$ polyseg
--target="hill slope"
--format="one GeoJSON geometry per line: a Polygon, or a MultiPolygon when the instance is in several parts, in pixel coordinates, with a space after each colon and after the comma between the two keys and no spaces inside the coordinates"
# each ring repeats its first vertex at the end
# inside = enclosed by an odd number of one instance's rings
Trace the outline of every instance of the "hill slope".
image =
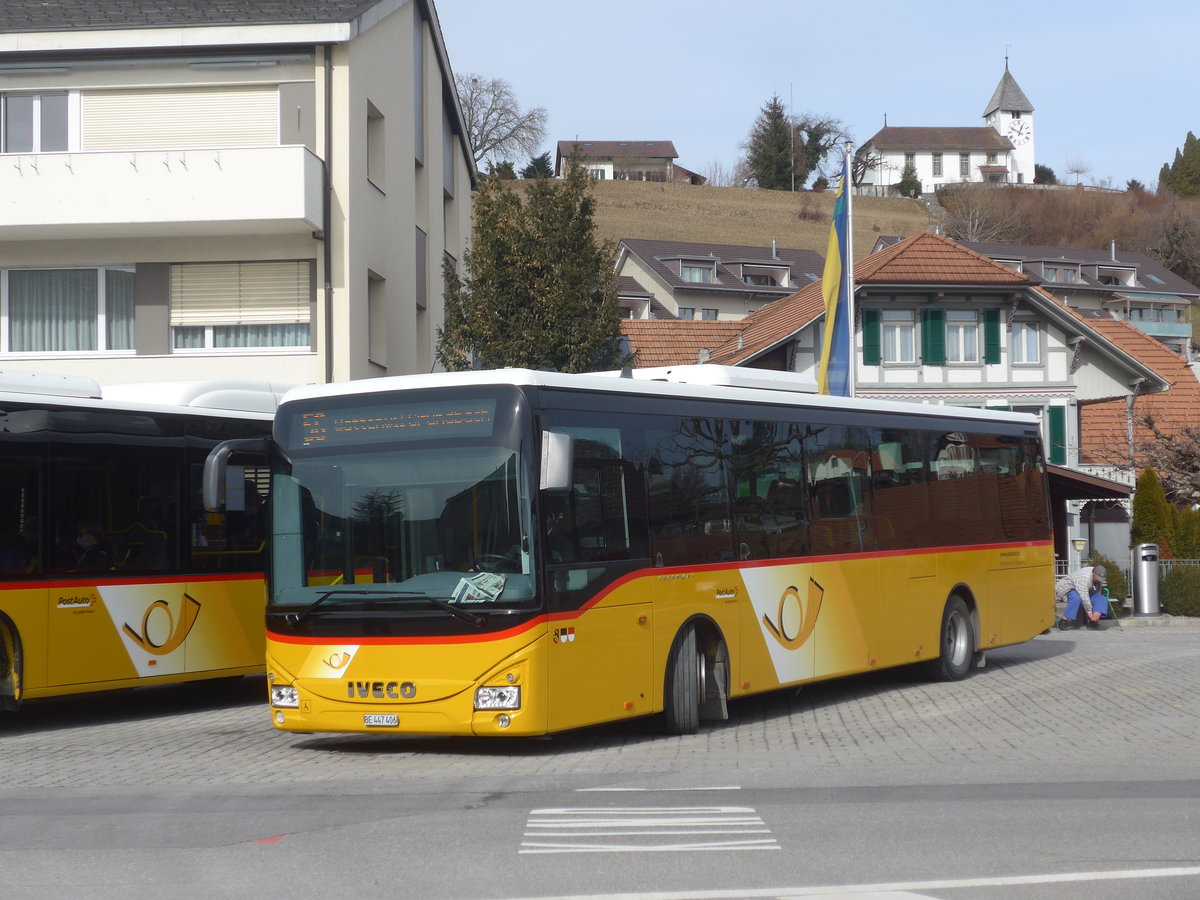
{"type": "MultiPolygon", "coordinates": [[[[784,192],[749,189],[617,181],[594,182],[597,230],[600,236],[616,242],[622,238],[633,238],[760,246],[769,246],[774,237],[779,247],[813,250],[825,256],[832,214],[833,193],[784,192]]],[[[908,236],[929,226],[931,220],[924,206],[914,200],[855,197],[853,203],[854,256],[858,260],[870,253],[878,235],[908,236]]]]}

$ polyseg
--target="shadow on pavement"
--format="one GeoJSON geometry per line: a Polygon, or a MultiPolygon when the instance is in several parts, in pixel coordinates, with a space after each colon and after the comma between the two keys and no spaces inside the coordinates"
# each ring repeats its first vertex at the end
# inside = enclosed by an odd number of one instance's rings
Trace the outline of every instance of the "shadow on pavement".
{"type": "MultiPolygon", "coordinates": [[[[292,745],[297,748],[336,754],[450,754],[470,757],[497,758],[541,756],[550,757],[568,753],[621,748],[662,741],[686,741],[693,738],[667,735],[659,715],[569,731],[542,738],[470,738],[392,735],[312,735],[292,745]]],[[[735,729],[748,723],[777,720],[844,703],[859,701],[929,683],[919,666],[902,666],[881,671],[788,688],[730,701],[728,721],[701,724],[701,734],[735,729]]],[[[1045,638],[987,652],[987,667],[972,673],[971,680],[988,678],[989,670],[1012,669],[1072,652],[1078,636],[1055,632],[1045,638]]]]}
{"type": "Polygon", "coordinates": [[[137,722],[162,717],[258,704],[265,706],[265,683],[262,675],[219,678],[172,685],[140,687],[32,701],[25,704],[16,712],[0,712],[0,736],[122,722],[137,722]]]}

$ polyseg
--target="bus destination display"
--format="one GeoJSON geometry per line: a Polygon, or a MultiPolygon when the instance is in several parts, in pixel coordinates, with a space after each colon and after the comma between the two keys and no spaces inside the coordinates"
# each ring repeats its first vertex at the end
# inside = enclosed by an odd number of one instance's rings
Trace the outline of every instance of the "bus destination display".
{"type": "Polygon", "coordinates": [[[324,447],[381,442],[401,442],[459,437],[491,436],[494,422],[495,399],[482,399],[455,403],[437,402],[371,406],[307,411],[300,416],[300,447],[324,447]]]}

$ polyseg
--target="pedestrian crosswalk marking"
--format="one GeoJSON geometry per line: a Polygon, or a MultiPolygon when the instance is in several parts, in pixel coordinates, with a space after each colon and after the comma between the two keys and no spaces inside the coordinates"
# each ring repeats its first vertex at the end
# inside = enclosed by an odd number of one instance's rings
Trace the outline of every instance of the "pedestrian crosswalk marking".
{"type": "Polygon", "coordinates": [[[660,852],[775,850],[782,849],[761,818],[751,807],[702,806],[698,807],[575,807],[535,809],[530,812],[519,853],[523,854],[552,853],[660,852]],[[688,841],[678,841],[678,837],[690,837],[688,841]]]}

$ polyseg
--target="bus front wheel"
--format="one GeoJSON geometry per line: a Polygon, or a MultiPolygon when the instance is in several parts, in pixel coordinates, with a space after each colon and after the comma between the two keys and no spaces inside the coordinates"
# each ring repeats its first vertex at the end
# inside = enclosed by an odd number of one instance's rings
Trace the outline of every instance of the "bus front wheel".
{"type": "Polygon", "coordinates": [[[676,637],[669,658],[665,683],[664,702],[664,715],[666,730],[672,734],[695,734],[699,727],[704,658],[698,647],[695,625],[687,624],[676,637]]]}
{"type": "Polygon", "coordinates": [[[948,600],[943,613],[939,635],[939,658],[925,662],[925,671],[931,680],[950,681],[963,679],[969,674],[975,651],[975,635],[973,622],[966,602],[956,594],[948,600]]]}

